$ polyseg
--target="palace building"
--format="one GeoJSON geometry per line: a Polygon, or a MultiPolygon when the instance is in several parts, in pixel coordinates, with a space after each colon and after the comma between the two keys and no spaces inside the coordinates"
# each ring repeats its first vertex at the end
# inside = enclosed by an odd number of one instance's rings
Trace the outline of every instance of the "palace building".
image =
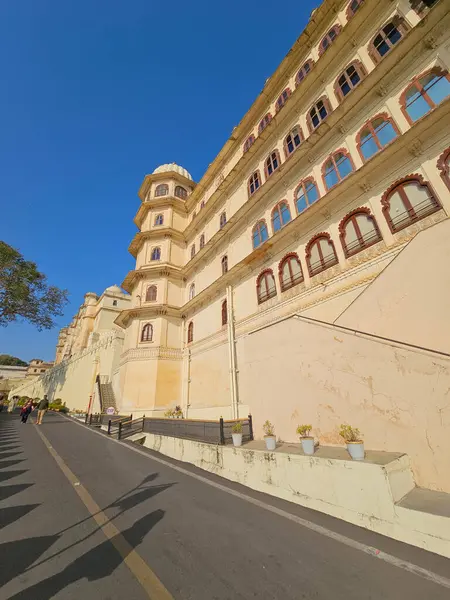
{"type": "Polygon", "coordinates": [[[338,425],[347,422],[363,431],[367,448],[409,453],[418,485],[450,492],[448,461],[450,454],[450,321],[448,311],[450,292],[450,83],[450,4],[444,0],[325,0],[312,14],[309,23],[199,182],[195,183],[186,168],[166,163],[145,177],[138,192],[140,203],[134,221],[138,230],[128,249],[137,261],[121,285],[130,295],[114,321],[124,335],[119,358],[109,376],[120,412],[156,416],[179,404],[185,418],[218,419],[253,415],[256,435],[262,435],[262,423],[269,418],[281,440],[294,441],[298,423],[312,423],[313,433],[322,443],[339,444],[338,425]]]}

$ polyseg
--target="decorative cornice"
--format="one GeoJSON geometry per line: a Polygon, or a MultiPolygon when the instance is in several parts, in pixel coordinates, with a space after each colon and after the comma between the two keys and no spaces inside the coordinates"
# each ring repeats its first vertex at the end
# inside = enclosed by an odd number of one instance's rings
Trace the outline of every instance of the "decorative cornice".
{"type": "Polygon", "coordinates": [[[185,243],[185,238],[183,233],[171,227],[162,226],[148,231],[144,231],[136,233],[128,249],[129,252],[136,258],[139,251],[145,241],[150,240],[159,240],[167,238],[172,238],[185,243]]]}
{"type": "Polygon", "coordinates": [[[162,346],[151,346],[153,347],[132,348],[123,353],[120,358],[120,366],[121,366],[129,362],[143,360],[182,360],[183,356],[183,350],[181,349],[162,346]]]}
{"type": "Polygon", "coordinates": [[[181,309],[167,304],[161,304],[154,303],[148,304],[122,311],[115,320],[114,323],[123,328],[126,328],[131,321],[137,318],[141,319],[152,318],[163,316],[168,316],[177,318],[181,318],[181,309]]]}
{"type": "Polygon", "coordinates": [[[121,287],[128,292],[131,293],[137,282],[147,278],[164,277],[170,277],[171,279],[182,280],[183,278],[183,273],[181,268],[170,263],[155,261],[155,264],[148,265],[136,270],[129,271],[125,278],[121,284],[121,287]]]}
{"type": "Polygon", "coordinates": [[[197,184],[192,180],[183,176],[179,173],[175,171],[168,171],[164,172],[146,175],[138,191],[138,195],[141,201],[145,201],[150,188],[152,182],[170,179],[175,179],[182,184],[191,188],[195,188],[197,184]]]}
{"type": "Polygon", "coordinates": [[[138,210],[134,219],[134,222],[140,230],[145,219],[147,214],[151,209],[171,207],[183,214],[187,214],[187,208],[184,200],[174,196],[164,196],[162,197],[150,198],[143,200],[141,205],[138,210]]]}

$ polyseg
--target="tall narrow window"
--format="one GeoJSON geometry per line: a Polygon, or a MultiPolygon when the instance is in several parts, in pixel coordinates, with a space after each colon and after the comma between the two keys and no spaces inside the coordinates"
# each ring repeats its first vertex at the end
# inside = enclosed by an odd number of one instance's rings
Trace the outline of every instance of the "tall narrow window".
{"type": "Polygon", "coordinates": [[[450,146],[441,154],[438,160],[437,166],[441,174],[442,179],[450,190],[450,146]]]}
{"type": "Polygon", "coordinates": [[[248,151],[255,141],[255,137],[253,134],[249,136],[245,142],[243,148],[244,153],[248,151]]]}
{"type": "Polygon", "coordinates": [[[364,2],[364,0],[351,0],[348,5],[346,10],[347,18],[348,20],[354,16],[354,15],[360,7],[364,2]]]}
{"type": "Polygon", "coordinates": [[[318,235],[309,242],[306,248],[306,257],[309,273],[311,277],[337,264],[338,261],[334,246],[329,234],[324,233],[318,235]]]}
{"type": "Polygon", "coordinates": [[[339,34],[341,30],[341,26],[337,23],[324,37],[321,42],[319,48],[319,55],[323,54],[330,46],[334,41],[339,34]]]}
{"type": "Polygon", "coordinates": [[[410,123],[415,122],[437,106],[446,98],[450,95],[450,77],[449,73],[438,68],[434,68],[429,72],[419,76],[410,84],[402,94],[400,101],[403,112],[410,123]]]}
{"type": "Polygon", "coordinates": [[[313,105],[309,111],[307,116],[307,120],[308,126],[311,132],[319,126],[326,118],[331,111],[331,108],[328,101],[327,97],[322,97],[313,105]]]}
{"type": "Polygon", "coordinates": [[[376,35],[369,46],[369,53],[376,64],[396,45],[407,31],[407,26],[404,20],[397,16],[393,20],[387,23],[376,35]]]}
{"type": "Polygon", "coordinates": [[[280,165],[280,160],[278,150],[274,150],[267,158],[265,162],[265,172],[266,178],[270,177],[273,173],[280,165]]]}
{"type": "Polygon", "coordinates": [[[290,88],[286,88],[280,95],[277,100],[275,105],[276,109],[276,112],[280,112],[279,111],[285,104],[291,94],[291,92],[290,88]]]}
{"type": "Polygon", "coordinates": [[[190,285],[189,292],[189,300],[192,300],[195,296],[195,283],[193,283],[190,285]]]}
{"type": "Polygon", "coordinates": [[[222,257],[221,264],[222,270],[222,274],[224,274],[228,272],[228,259],[227,255],[226,255],[222,257]]]}
{"type": "Polygon", "coordinates": [[[182,199],[186,199],[188,194],[187,190],[184,187],[180,186],[176,186],[175,189],[175,196],[176,196],[182,199]]]}
{"type": "Polygon", "coordinates": [[[262,244],[268,239],[268,232],[267,225],[265,220],[261,220],[253,227],[252,234],[252,238],[253,248],[255,249],[262,244]]]}
{"type": "Polygon", "coordinates": [[[269,113],[267,113],[260,122],[258,128],[258,133],[261,134],[267,126],[268,126],[272,119],[272,115],[269,113]]]}
{"type": "Polygon", "coordinates": [[[195,244],[192,244],[190,252],[191,259],[193,259],[196,253],[195,244]]]}
{"type": "Polygon", "coordinates": [[[221,311],[221,316],[222,326],[226,325],[228,322],[227,299],[222,302],[221,311]]]}
{"type": "Polygon", "coordinates": [[[295,199],[296,207],[298,214],[299,214],[308,208],[312,204],[319,199],[319,195],[316,183],[313,178],[308,178],[300,183],[295,193],[295,199]]]}
{"type": "Polygon", "coordinates": [[[353,211],[342,220],[339,226],[340,236],[341,241],[345,256],[349,257],[378,242],[382,239],[375,219],[371,214],[369,209],[363,208],[353,211]]]}
{"type": "Polygon", "coordinates": [[[360,61],[355,61],[349,65],[337,79],[335,83],[335,92],[337,97],[340,101],[354,89],[362,80],[366,76],[366,72],[365,68],[360,61]]]}
{"type": "Polygon", "coordinates": [[[260,304],[268,300],[273,297],[277,295],[275,280],[272,270],[269,269],[264,271],[258,276],[256,284],[258,304],[260,304]]]}
{"type": "Polygon", "coordinates": [[[419,175],[413,175],[410,177],[406,178],[390,187],[385,193],[382,198],[383,213],[393,234],[435,212],[441,208],[428,183],[419,175]]]}
{"type": "Polygon", "coordinates": [[[304,79],[310,72],[314,65],[314,61],[310,58],[302,67],[298,72],[296,76],[296,85],[300,84],[304,79]]]}
{"type": "Polygon", "coordinates": [[[275,206],[272,211],[272,217],[271,215],[273,233],[275,233],[291,220],[291,216],[290,212],[289,207],[286,201],[282,201],[275,206]]]}
{"type": "Polygon", "coordinates": [[[248,188],[249,196],[250,196],[258,190],[261,184],[261,180],[260,176],[259,171],[255,171],[251,176],[249,179],[248,184],[248,188]]]}
{"type": "Polygon", "coordinates": [[[302,139],[302,135],[300,127],[296,125],[289,133],[286,137],[284,141],[284,149],[286,158],[293,153],[296,148],[300,146],[302,139]]]}
{"type": "Polygon", "coordinates": [[[219,228],[221,229],[225,226],[227,221],[226,213],[225,211],[221,213],[220,217],[219,228]]]}
{"type": "Polygon", "coordinates": [[[194,336],[194,325],[192,321],[191,321],[188,326],[187,338],[187,342],[188,344],[193,342],[194,336]]]}
{"type": "Polygon", "coordinates": [[[157,286],[155,285],[151,285],[147,288],[146,293],[146,302],[155,302],[157,299],[157,286]]]}
{"type": "Polygon", "coordinates": [[[166,184],[159,184],[155,189],[155,197],[165,196],[168,195],[169,191],[169,186],[166,184]]]}
{"type": "Polygon", "coordinates": [[[295,253],[290,253],[279,263],[279,274],[281,291],[285,291],[304,281],[304,279],[301,264],[297,254],[295,253]]]}
{"type": "Polygon", "coordinates": [[[141,333],[141,342],[148,342],[152,341],[153,335],[153,328],[152,324],[148,323],[143,326],[141,333]]]}
{"type": "Polygon", "coordinates": [[[324,182],[327,189],[329,190],[346,177],[353,171],[353,167],[351,159],[347,151],[337,151],[332,155],[329,158],[324,164],[322,168],[324,182]]]}
{"type": "Polygon", "coordinates": [[[159,214],[155,216],[154,225],[157,226],[163,225],[164,221],[164,216],[163,214],[159,214]]]}
{"type": "Polygon", "coordinates": [[[154,247],[151,252],[151,261],[159,261],[161,258],[161,248],[159,247],[154,247]]]}
{"type": "Polygon", "coordinates": [[[395,139],[398,135],[398,130],[396,124],[386,113],[373,118],[361,129],[357,136],[357,147],[363,161],[367,160],[395,139]]]}
{"type": "Polygon", "coordinates": [[[200,244],[200,249],[202,249],[204,247],[205,243],[205,235],[203,234],[201,234],[200,239],[199,246],[200,244]]]}

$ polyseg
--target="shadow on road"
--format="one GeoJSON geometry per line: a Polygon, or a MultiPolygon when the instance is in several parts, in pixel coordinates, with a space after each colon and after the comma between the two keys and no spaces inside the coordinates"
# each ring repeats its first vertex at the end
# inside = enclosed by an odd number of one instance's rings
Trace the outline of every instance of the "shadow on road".
{"type": "Polygon", "coordinates": [[[32,504],[28,505],[24,505],[11,507],[7,507],[0,510],[0,530],[10,524],[18,520],[39,506],[39,504],[32,504]]]}
{"type": "Polygon", "coordinates": [[[1,483],[8,480],[23,474],[27,472],[29,470],[24,469],[22,470],[2,471],[0,471],[0,483],[1,483]]]}
{"type": "MultiPolygon", "coordinates": [[[[127,553],[138,546],[150,531],[164,516],[164,510],[155,510],[138,520],[130,527],[110,540],[106,540],[77,559],[60,572],[12,596],[8,600],[32,600],[48,598],[52,598],[62,590],[81,579],[86,578],[90,581],[102,579],[112,574],[117,567],[123,562],[123,557],[112,546],[116,540],[120,542],[119,538],[124,537],[130,546],[127,553]]],[[[123,553],[125,549],[121,543],[123,553]]]]}
{"type": "Polygon", "coordinates": [[[33,483],[26,483],[22,484],[18,484],[7,486],[0,486],[0,501],[4,500],[34,485],[33,483]]]}

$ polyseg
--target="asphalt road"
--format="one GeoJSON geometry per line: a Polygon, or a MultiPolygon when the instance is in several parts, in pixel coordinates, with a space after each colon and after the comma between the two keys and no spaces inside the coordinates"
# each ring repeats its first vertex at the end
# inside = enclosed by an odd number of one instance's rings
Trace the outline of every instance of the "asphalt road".
{"type": "Polygon", "coordinates": [[[136,453],[129,445],[115,442],[61,416],[49,414],[40,428],[31,423],[21,424],[17,415],[0,414],[0,599],[41,600],[51,599],[116,600],[166,599],[187,600],[263,599],[298,600],[403,600],[450,600],[450,588],[374,556],[292,521],[286,515],[295,515],[363,544],[367,544],[444,578],[450,579],[450,561],[430,553],[402,544],[313,511],[258,493],[195,468],[148,452],[136,453]],[[217,484],[246,495],[241,497],[210,484],[217,484]],[[264,506],[283,510],[277,514],[264,506]],[[258,499],[259,506],[245,499],[258,499]],[[195,478],[198,473],[208,481],[195,478]]]}

